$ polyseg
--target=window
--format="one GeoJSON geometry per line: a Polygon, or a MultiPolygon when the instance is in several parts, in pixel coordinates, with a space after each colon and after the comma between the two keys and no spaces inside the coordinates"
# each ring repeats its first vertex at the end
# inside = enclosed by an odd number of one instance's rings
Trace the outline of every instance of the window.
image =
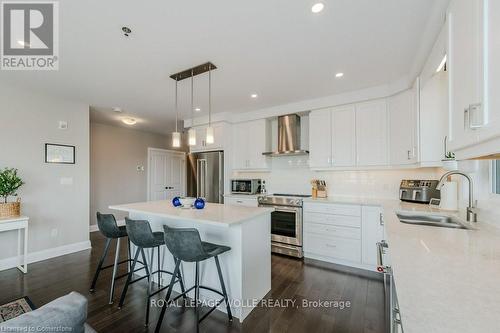
{"type": "Polygon", "coordinates": [[[491,176],[492,182],[492,192],[496,194],[500,194],[500,160],[494,160],[492,163],[492,178],[491,176]]]}

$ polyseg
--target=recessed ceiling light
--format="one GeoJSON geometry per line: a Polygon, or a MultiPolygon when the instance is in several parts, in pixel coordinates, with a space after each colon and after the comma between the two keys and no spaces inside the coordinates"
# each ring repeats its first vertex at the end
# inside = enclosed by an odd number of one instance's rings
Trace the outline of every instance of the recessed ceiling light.
{"type": "Polygon", "coordinates": [[[119,107],[113,107],[112,110],[117,113],[121,113],[124,111],[119,107]]]}
{"type": "Polygon", "coordinates": [[[122,118],[121,121],[127,125],[135,125],[137,122],[137,120],[133,118],[122,118]]]}
{"type": "Polygon", "coordinates": [[[321,12],[324,8],[324,4],[322,3],[318,3],[314,4],[311,8],[311,10],[313,13],[317,13],[321,12]]]}
{"type": "Polygon", "coordinates": [[[250,95],[252,99],[253,98],[257,98],[258,96],[259,95],[254,93],[250,95]]]}
{"type": "Polygon", "coordinates": [[[340,78],[344,76],[344,73],[338,72],[340,73],[336,73],[335,76],[336,78],[340,78]]]}
{"type": "Polygon", "coordinates": [[[197,107],[195,109],[196,112],[200,112],[201,110],[201,108],[197,107]]]}

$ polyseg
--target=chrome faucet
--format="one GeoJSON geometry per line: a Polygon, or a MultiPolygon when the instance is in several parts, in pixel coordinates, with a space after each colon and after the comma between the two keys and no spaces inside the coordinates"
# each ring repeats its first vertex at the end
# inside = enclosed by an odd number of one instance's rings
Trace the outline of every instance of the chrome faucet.
{"type": "Polygon", "coordinates": [[[477,222],[477,214],[475,211],[475,205],[473,193],[473,181],[470,176],[463,172],[456,170],[453,171],[450,171],[444,174],[441,178],[437,186],[436,185],[436,189],[440,190],[447,178],[452,175],[461,175],[467,179],[469,184],[469,196],[468,203],[466,220],[469,222],[477,222]]]}

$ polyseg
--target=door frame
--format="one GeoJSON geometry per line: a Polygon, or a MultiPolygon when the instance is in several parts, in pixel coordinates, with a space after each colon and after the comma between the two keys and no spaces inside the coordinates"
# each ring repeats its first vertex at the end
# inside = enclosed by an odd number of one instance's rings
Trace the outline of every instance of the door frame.
{"type": "MultiPolygon", "coordinates": [[[[150,160],[151,162],[151,153],[154,152],[162,152],[176,155],[183,156],[182,157],[184,161],[184,169],[186,168],[185,162],[186,164],[186,153],[181,151],[164,149],[158,148],[148,147],[147,150],[147,201],[150,201],[150,189],[151,165],[150,160]]],[[[186,192],[186,179],[185,179],[183,181],[183,185],[182,192],[184,196],[186,192]]],[[[184,171],[184,179],[185,175],[186,170],[185,170],[184,171]]]]}

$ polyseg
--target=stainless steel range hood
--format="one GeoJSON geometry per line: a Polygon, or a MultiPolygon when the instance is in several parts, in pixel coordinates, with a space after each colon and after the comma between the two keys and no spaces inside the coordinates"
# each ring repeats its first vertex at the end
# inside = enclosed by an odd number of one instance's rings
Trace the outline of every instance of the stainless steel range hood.
{"type": "Polygon", "coordinates": [[[278,117],[278,150],[273,152],[264,152],[263,155],[274,157],[277,156],[288,156],[305,155],[309,154],[309,151],[300,149],[301,138],[300,123],[300,117],[296,114],[292,114],[278,117]]]}

